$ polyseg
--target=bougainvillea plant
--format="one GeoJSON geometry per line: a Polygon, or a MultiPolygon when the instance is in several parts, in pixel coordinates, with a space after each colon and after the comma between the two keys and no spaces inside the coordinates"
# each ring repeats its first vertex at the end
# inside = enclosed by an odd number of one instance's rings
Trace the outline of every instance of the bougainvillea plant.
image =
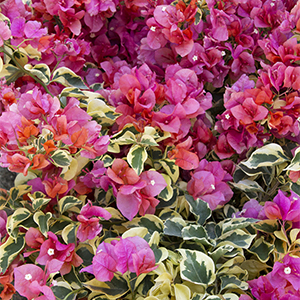
{"type": "Polygon", "coordinates": [[[261,299],[300,300],[300,2],[293,0],[185,0],[5,0],[0,2],[0,165],[18,174],[13,189],[0,191],[0,299],[9,300],[15,293],[29,300],[103,300],[107,299],[150,300],[239,300],[261,299]]]}

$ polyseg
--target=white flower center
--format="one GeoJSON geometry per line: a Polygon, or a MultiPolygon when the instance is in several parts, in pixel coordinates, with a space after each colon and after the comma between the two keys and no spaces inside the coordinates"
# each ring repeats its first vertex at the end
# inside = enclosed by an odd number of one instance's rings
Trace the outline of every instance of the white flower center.
{"type": "Polygon", "coordinates": [[[55,255],[54,254],[54,249],[50,248],[49,248],[47,252],[49,256],[55,255]]]}
{"type": "Polygon", "coordinates": [[[273,3],[271,3],[270,6],[273,7],[276,5],[273,3]]]}
{"type": "Polygon", "coordinates": [[[298,200],[298,198],[297,197],[293,197],[293,200],[298,200]]]}
{"type": "Polygon", "coordinates": [[[224,52],[223,50],[221,53],[222,56],[225,56],[226,54],[225,50],[224,52]]]}
{"type": "Polygon", "coordinates": [[[214,191],[215,190],[215,186],[212,184],[211,183],[211,187],[214,191]]]}
{"type": "Polygon", "coordinates": [[[97,73],[96,72],[95,77],[99,77],[100,75],[101,74],[97,73]]]}
{"type": "Polygon", "coordinates": [[[94,38],[96,36],[95,33],[91,33],[90,36],[92,38],[94,38]]]}
{"type": "Polygon", "coordinates": [[[256,35],[258,32],[258,31],[255,27],[254,32],[256,35]]]}
{"type": "Polygon", "coordinates": [[[25,279],[29,281],[30,280],[32,279],[32,275],[30,274],[26,274],[25,277],[25,279]]]}
{"type": "Polygon", "coordinates": [[[192,59],[194,61],[198,60],[198,58],[195,54],[192,59]]]}
{"type": "Polygon", "coordinates": [[[289,267],[287,267],[284,269],[284,273],[287,274],[287,275],[291,273],[291,268],[289,267]]]}
{"type": "Polygon", "coordinates": [[[150,180],[152,181],[150,182],[153,187],[155,185],[155,181],[154,180],[150,180]]]}
{"type": "Polygon", "coordinates": [[[227,120],[230,119],[230,115],[228,114],[226,114],[225,117],[227,120]]]}
{"type": "Polygon", "coordinates": [[[166,9],[166,7],[164,7],[163,6],[162,11],[165,11],[166,9]]]}
{"type": "Polygon", "coordinates": [[[156,28],[155,26],[151,26],[150,29],[151,31],[155,32],[156,28]]]}

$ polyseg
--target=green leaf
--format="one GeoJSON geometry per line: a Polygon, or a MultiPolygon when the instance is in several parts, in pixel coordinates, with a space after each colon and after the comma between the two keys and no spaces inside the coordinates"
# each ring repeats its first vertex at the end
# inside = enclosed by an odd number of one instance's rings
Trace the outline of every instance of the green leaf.
{"type": "Polygon", "coordinates": [[[242,180],[236,183],[232,182],[230,182],[230,186],[231,185],[235,188],[246,193],[257,192],[264,192],[263,188],[255,181],[247,179],[243,180],[242,180]]]}
{"type": "Polygon", "coordinates": [[[147,153],[144,147],[142,147],[138,145],[133,145],[130,149],[128,154],[127,155],[127,160],[130,166],[135,170],[138,175],[140,175],[144,168],[144,164],[147,159],[147,153]]]}
{"type": "Polygon", "coordinates": [[[0,77],[3,78],[4,76],[7,85],[8,85],[14,82],[20,77],[24,75],[24,72],[18,68],[10,64],[5,64],[2,69],[0,73],[0,77]]]}
{"type": "Polygon", "coordinates": [[[171,187],[172,182],[170,177],[169,176],[165,174],[161,174],[164,178],[167,184],[167,186],[162,190],[158,196],[160,198],[167,202],[168,201],[173,197],[174,191],[172,185],[171,187]]]}
{"type": "Polygon", "coordinates": [[[17,237],[18,233],[18,227],[20,223],[27,219],[31,216],[31,212],[28,209],[24,208],[19,208],[15,210],[15,212],[10,216],[9,217],[7,223],[7,228],[8,234],[12,236],[13,237],[17,237]]]}
{"type": "Polygon", "coordinates": [[[210,242],[209,242],[207,233],[205,229],[202,225],[191,225],[182,229],[182,236],[184,240],[195,240],[199,242],[204,245],[208,246],[212,246],[214,245],[210,242]]]}
{"type": "Polygon", "coordinates": [[[248,285],[246,282],[239,280],[236,276],[232,275],[224,275],[220,277],[221,281],[221,291],[223,291],[225,289],[235,289],[237,288],[242,290],[246,290],[248,289],[248,285]]]}
{"type": "Polygon", "coordinates": [[[225,255],[229,252],[232,252],[234,250],[234,246],[227,244],[229,245],[223,245],[214,250],[212,253],[209,252],[210,257],[214,260],[215,264],[218,260],[218,259],[225,255]]]}
{"type": "Polygon", "coordinates": [[[250,157],[246,162],[242,162],[241,164],[244,165],[249,168],[252,169],[264,166],[271,166],[278,165],[284,162],[289,161],[289,158],[285,155],[281,146],[275,143],[271,143],[260,148],[253,152],[250,157]]]}
{"type": "Polygon", "coordinates": [[[99,280],[94,279],[85,283],[82,284],[89,289],[94,292],[103,293],[110,299],[116,299],[121,297],[128,292],[129,288],[126,281],[122,276],[116,275],[115,275],[111,281],[103,282],[97,281],[99,280]]]}
{"type": "Polygon", "coordinates": [[[193,200],[195,199],[191,196],[186,194],[185,197],[188,202],[190,206],[191,211],[195,216],[198,224],[203,225],[207,219],[211,216],[211,212],[212,213],[209,207],[208,203],[198,198],[199,199],[193,200]]]}
{"type": "Polygon", "coordinates": [[[77,226],[76,224],[70,224],[64,228],[62,232],[62,237],[64,241],[66,244],[73,243],[75,244],[77,240],[76,234],[77,226]]]}
{"type": "MultiPolygon", "coordinates": [[[[70,286],[67,282],[63,281],[60,281],[56,283],[58,284],[52,286],[51,289],[53,292],[57,300],[63,300],[72,292],[73,292],[72,288],[70,286]]],[[[75,295],[76,297],[76,294],[75,295]]]]}
{"type": "Polygon", "coordinates": [[[32,207],[35,211],[37,210],[51,201],[51,198],[35,198],[28,196],[31,198],[32,202],[32,207]]]}
{"type": "Polygon", "coordinates": [[[291,163],[283,170],[298,171],[300,170],[300,147],[298,147],[295,152],[293,159],[292,158],[291,163]]]}
{"type": "Polygon", "coordinates": [[[151,235],[156,231],[160,233],[162,233],[164,228],[164,224],[160,218],[154,215],[151,215],[147,214],[144,216],[139,218],[137,217],[130,221],[122,224],[127,228],[140,227],[144,227],[148,229],[148,230],[151,235]]]}
{"type": "Polygon", "coordinates": [[[58,203],[59,209],[61,213],[62,214],[69,209],[82,204],[82,201],[79,199],[73,196],[66,196],[61,199],[60,199],[58,203]]]}
{"type": "Polygon", "coordinates": [[[64,88],[59,96],[62,97],[68,97],[81,98],[79,99],[84,98],[88,98],[80,89],[72,87],[67,87],[65,88],[64,88]]]}
{"type": "Polygon", "coordinates": [[[189,281],[193,283],[198,284],[205,286],[212,284],[215,280],[216,276],[215,275],[215,265],[213,261],[210,257],[203,253],[198,251],[194,251],[185,249],[180,249],[178,250],[183,257],[180,263],[180,274],[182,279],[189,281]]]}
{"type": "Polygon", "coordinates": [[[23,249],[25,245],[25,241],[24,234],[19,234],[16,239],[15,239],[11,237],[8,238],[5,243],[3,243],[0,247],[0,274],[4,274],[11,263],[17,256],[22,249],[23,249]]]}
{"type": "Polygon", "coordinates": [[[42,63],[33,66],[29,64],[24,65],[24,69],[28,71],[32,74],[38,78],[44,83],[47,85],[50,83],[50,78],[51,74],[50,69],[48,66],[48,65],[42,63]]]}
{"type": "Polygon", "coordinates": [[[175,164],[175,160],[165,159],[161,159],[163,160],[159,160],[159,162],[165,170],[172,180],[174,184],[175,183],[176,183],[179,177],[179,167],[175,164]]]}
{"type": "Polygon", "coordinates": [[[112,143],[115,143],[119,145],[126,145],[133,144],[137,143],[135,135],[130,131],[126,131],[123,135],[116,139],[111,139],[112,143]]]}
{"type": "Polygon", "coordinates": [[[264,220],[259,222],[251,225],[257,230],[268,233],[272,233],[278,230],[278,224],[277,220],[264,220]]]}
{"type": "Polygon", "coordinates": [[[274,249],[274,245],[269,243],[265,241],[263,237],[262,237],[255,241],[255,242],[248,251],[256,255],[260,261],[264,263],[268,261],[270,257],[270,255],[273,251],[274,249]]]}
{"type": "Polygon", "coordinates": [[[49,231],[49,220],[51,219],[52,215],[50,212],[47,212],[46,215],[41,211],[39,211],[34,214],[33,218],[36,224],[38,225],[41,232],[44,236],[47,236],[47,232],[49,231]]]}
{"type": "Polygon", "coordinates": [[[258,221],[257,219],[249,218],[235,218],[233,219],[227,219],[222,222],[221,222],[218,224],[222,226],[222,233],[224,233],[237,229],[242,229],[247,227],[252,224],[257,222],[258,221]]]}
{"type": "Polygon", "coordinates": [[[55,166],[60,167],[65,167],[69,166],[72,160],[72,157],[71,157],[69,152],[65,150],[57,150],[52,153],[51,158],[52,159],[55,166]]]}
{"type": "Polygon", "coordinates": [[[166,235],[173,236],[182,237],[182,230],[186,224],[184,220],[182,218],[178,217],[175,217],[171,219],[167,219],[164,224],[164,234],[166,235]]]}
{"type": "Polygon", "coordinates": [[[88,88],[80,77],[73,72],[73,71],[66,67],[62,67],[58,69],[53,73],[53,77],[51,81],[52,82],[57,82],[65,86],[78,87],[76,88],[83,89],[88,89],[88,88]]]}
{"type": "Polygon", "coordinates": [[[155,140],[154,137],[146,134],[144,134],[141,139],[140,144],[144,145],[145,146],[158,146],[158,145],[155,140]]]}
{"type": "Polygon", "coordinates": [[[238,248],[244,248],[248,249],[252,241],[256,236],[257,235],[250,235],[242,230],[241,229],[237,229],[233,231],[230,231],[220,236],[217,240],[217,244],[219,245],[228,244],[232,244],[238,248]]]}

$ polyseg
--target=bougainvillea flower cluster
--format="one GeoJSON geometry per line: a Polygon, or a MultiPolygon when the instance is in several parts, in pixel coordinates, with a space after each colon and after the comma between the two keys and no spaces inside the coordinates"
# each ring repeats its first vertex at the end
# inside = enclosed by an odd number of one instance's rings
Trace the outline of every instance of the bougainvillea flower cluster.
{"type": "Polygon", "coordinates": [[[300,66],[300,0],[253,0],[249,1],[187,0],[81,0],[5,0],[0,2],[0,166],[16,174],[14,185],[8,190],[0,189],[0,299],[9,300],[17,293],[29,300],[79,299],[86,300],[117,299],[143,300],[278,299],[300,299],[300,217],[300,66]]]}

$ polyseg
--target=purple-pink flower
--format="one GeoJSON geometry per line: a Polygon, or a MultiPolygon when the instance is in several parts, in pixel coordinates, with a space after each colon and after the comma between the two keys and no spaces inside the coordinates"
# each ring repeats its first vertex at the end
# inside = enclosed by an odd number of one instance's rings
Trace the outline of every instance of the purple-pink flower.
{"type": "Polygon", "coordinates": [[[78,226],[77,236],[80,242],[84,242],[88,239],[92,239],[96,237],[101,231],[102,230],[102,226],[99,222],[99,218],[97,217],[105,218],[103,219],[108,220],[111,218],[111,214],[104,209],[104,208],[97,206],[93,206],[93,205],[89,199],[88,203],[82,207],[80,214],[77,217],[77,219],[80,223],[79,228],[78,226]]]}
{"type": "Polygon", "coordinates": [[[83,269],[79,272],[88,272],[93,274],[98,281],[111,281],[115,273],[119,272],[123,274],[128,271],[134,273],[138,276],[142,273],[147,273],[157,268],[155,265],[155,257],[153,252],[148,243],[142,238],[138,236],[123,238],[118,241],[114,240],[110,243],[103,242],[98,246],[96,254],[93,259],[93,264],[83,269]]]}

